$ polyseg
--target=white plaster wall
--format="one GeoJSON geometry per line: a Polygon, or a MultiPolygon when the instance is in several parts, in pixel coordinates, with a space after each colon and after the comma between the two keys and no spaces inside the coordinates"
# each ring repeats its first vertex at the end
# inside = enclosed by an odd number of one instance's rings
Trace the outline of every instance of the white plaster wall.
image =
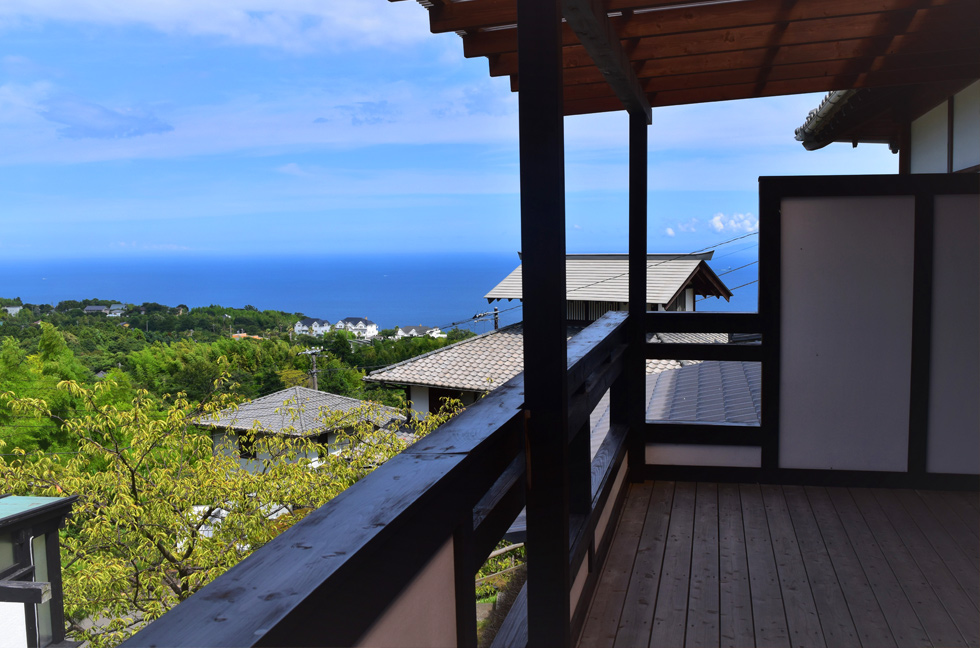
{"type": "Polygon", "coordinates": [[[447,542],[389,607],[360,641],[358,646],[411,647],[427,647],[456,646],[454,562],[453,542],[451,537],[447,542]]]}
{"type": "Polygon", "coordinates": [[[429,387],[414,386],[409,386],[409,392],[408,397],[412,404],[412,410],[426,416],[429,412],[429,387]]]}
{"type": "Polygon", "coordinates": [[[904,197],[883,197],[788,199],[783,201],[781,233],[782,254],[780,417],[779,467],[844,470],[905,471],[907,466],[911,348],[913,231],[914,199],[904,197]]]}
{"type": "Polygon", "coordinates": [[[969,86],[954,96],[954,103],[953,132],[954,136],[953,151],[953,171],[980,165],[980,80],[969,86]]]}
{"type": "Polygon", "coordinates": [[[933,273],[933,316],[931,352],[927,468],[928,472],[980,474],[980,341],[980,203],[975,196],[941,196],[936,198],[935,217],[935,259],[933,273]]]}
{"type": "Polygon", "coordinates": [[[944,102],[911,123],[911,173],[947,173],[948,107],[944,102]]]}
{"type": "Polygon", "coordinates": [[[0,602],[0,645],[4,648],[27,648],[27,631],[25,611],[25,604],[20,603],[0,602]]]}
{"type": "Polygon", "coordinates": [[[761,467],[761,448],[749,446],[729,446],[674,444],[647,444],[645,450],[645,460],[647,465],[674,465],[740,467],[761,467]]]}

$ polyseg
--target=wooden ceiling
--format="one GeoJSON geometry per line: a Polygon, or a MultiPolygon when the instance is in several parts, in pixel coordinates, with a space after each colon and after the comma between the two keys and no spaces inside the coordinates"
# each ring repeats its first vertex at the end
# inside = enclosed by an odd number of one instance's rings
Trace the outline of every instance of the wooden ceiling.
{"type": "MultiPolygon", "coordinates": [[[[686,0],[563,0],[563,68],[565,109],[566,115],[622,110],[624,88],[634,88],[653,107],[844,89],[896,86],[980,78],[980,0],[686,0]],[[594,7],[601,25],[612,37],[597,54],[596,41],[574,19],[583,2],[594,7]],[[611,78],[609,61],[620,57],[631,83],[611,78]],[[611,51],[611,59],[602,60],[603,51],[611,51]]],[[[455,32],[462,37],[465,57],[487,57],[491,76],[509,76],[512,90],[519,90],[517,39],[517,0],[417,0],[427,8],[433,33],[455,32]]]]}

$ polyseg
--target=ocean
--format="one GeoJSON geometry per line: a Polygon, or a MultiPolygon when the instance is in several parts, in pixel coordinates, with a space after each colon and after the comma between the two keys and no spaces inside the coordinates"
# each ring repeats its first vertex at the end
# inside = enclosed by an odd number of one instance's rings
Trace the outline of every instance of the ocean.
{"type": "MultiPolygon", "coordinates": [[[[60,300],[97,298],[129,303],[157,302],[171,306],[186,304],[192,308],[214,304],[240,308],[246,305],[322,318],[332,322],[345,317],[366,317],[384,328],[419,324],[449,329],[455,324],[479,333],[493,329],[492,317],[472,318],[499,307],[501,326],[522,320],[520,301],[489,303],[482,297],[520,263],[516,253],[477,253],[419,254],[415,253],[272,258],[268,257],[195,257],[191,256],[60,260],[0,260],[0,297],[20,297],[24,302],[57,304],[60,300]]],[[[755,310],[756,293],[754,284],[736,292],[730,304],[714,298],[698,304],[699,310],[755,310]]],[[[755,278],[752,267],[721,278],[731,287],[755,278]]],[[[724,258],[724,267],[736,267],[745,263],[741,255],[724,258]]],[[[712,261],[712,265],[719,274],[725,269],[712,261]]]]}

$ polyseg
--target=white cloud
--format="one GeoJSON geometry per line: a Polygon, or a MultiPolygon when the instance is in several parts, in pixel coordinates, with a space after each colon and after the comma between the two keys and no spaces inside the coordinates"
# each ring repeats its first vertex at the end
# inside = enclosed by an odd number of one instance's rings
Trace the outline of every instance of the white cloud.
{"type": "Polygon", "coordinates": [[[675,236],[675,230],[670,227],[665,228],[665,232],[668,236],[673,237],[675,236]]]}
{"type": "Polygon", "coordinates": [[[143,25],[165,33],[219,38],[233,44],[267,46],[300,53],[324,49],[338,51],[367,47],[380,47],[392,49],[430,37],[426,11],[414,3],[379,3],[374,0],[21,0],[4,0],[0,5],[0,28],[25,23],[49,21],[76,22],[110,26],[143,25]]]}
{"type": "Polygon", "coordinates": [[[720,213],[716,213],[709,221],[709,225],[717,232],[752,232],[757,231],[759,226],[758,219],[749,213],[743,214],[737,213],[730,216],[720,213]]]}
{"type": "Polygon", "coordinates": [[[63,126],[57,130],[59,135],[71,139],[93,138],[100,139],[111,139],[135,137],[143,135],[166,133],[174,128],[143,108],[130,108],[113,109],[69,96],[59,96],[41,102],[38,114],[45,119],[63,126]]]}

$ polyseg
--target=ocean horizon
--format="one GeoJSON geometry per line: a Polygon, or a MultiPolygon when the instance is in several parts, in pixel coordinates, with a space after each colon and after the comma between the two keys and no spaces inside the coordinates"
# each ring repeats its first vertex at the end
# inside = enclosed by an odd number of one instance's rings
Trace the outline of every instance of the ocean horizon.
{"type": "MultiPolygon", "coordinates": [[[[170,306],[185,304],[192,308],[211,305],[241,308],[249,304],[261,310],[277,310],[335,321],[347,317],[366,317],[384,328],[419,324],[447,329],[455,325],[480,333],[493,329],[492,317],[472,318],[499,307],[501,326],[522,320],[520,301],[488,303],[484,296],[520,263],[516,253],[511,253],[371,254],[288,257],[206,257],[184,256],[0,261],[0,297],[20,297],[25,303],[54,304],[64,300],[105,299],[128,303],[156,302],[170,306]]],[[[698,303],[698,310],[755,311],[757,302],[755,283],[736,293],[731,302],[713,299],[698,303]]],[[[745,282],[740,272],[722,278],[731,288],[745,282]]],[[[724,258],[724,266],[736,267],[744,262],[741,256],[724,258]]],[[[711,266],[720,274],[725,269],[713,261],[711,266]]]]}

